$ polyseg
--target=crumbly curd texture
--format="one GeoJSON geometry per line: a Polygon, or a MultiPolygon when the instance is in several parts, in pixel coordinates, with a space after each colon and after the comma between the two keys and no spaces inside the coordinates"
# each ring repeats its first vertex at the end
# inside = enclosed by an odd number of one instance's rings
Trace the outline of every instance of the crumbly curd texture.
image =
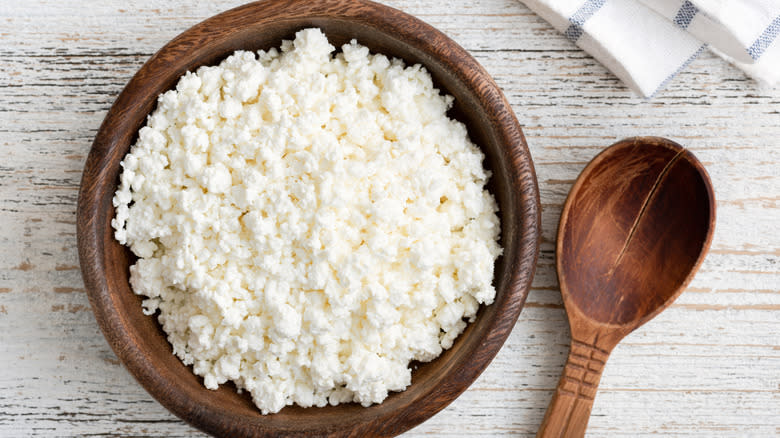
{"type": "Polygon", "coordinates": [[[403,391],[411,382],[410,361],[430,361],[442,353],[474,318],[480,304],[491,304],[496,293],[492,284],[494,261],[501,253],[496,201],[484,187],[489,176],[482,166],[483,154],[469,139],[464,125],[445,116],[454,99],[439,94],[425,68],[373,53],[353,40],[338,53],[319,29],[304,29],[276,50],[234,53],[217,66],[202,67],[181,77],[175,89],[164,93],[122,164],[121,182],[114,198],[116,240],[129,246],[139,259],[130,269],[132,290],[145,297],[144,312],[157,315],[175,354],[213,389],[228,381],[248,392],[264,415],[294,403],[306,407],[357,401],[365,406],[383,401],[390,391],[403,391]]]}

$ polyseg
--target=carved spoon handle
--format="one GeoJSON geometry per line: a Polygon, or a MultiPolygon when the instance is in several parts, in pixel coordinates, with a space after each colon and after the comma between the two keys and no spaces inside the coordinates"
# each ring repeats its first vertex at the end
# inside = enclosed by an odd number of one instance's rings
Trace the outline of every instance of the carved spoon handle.
{"type": "Polygon", "coordinates": [[[541,438],[575,438],[584,436],[603,368],[610,352],[576,340],[572,340],[570,352],[560,380],[536,437],[541,438]]]}

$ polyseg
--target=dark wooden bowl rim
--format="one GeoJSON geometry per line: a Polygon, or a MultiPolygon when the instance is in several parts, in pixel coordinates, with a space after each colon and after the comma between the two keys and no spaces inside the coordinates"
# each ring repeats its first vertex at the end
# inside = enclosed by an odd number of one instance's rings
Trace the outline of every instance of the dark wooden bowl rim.
{"type": "Polygon", "coordinates": [[[484,69],[461,47],[426,23],[392,8],[362,0],[287,1],[271,0],[244,5],[203,21],[176,37],[146,62],[125,87],[109,111],[96,136],[85,165],[78,199],[77,226],[79,257],[86,289],[98,322],[108,342],[127,369],[155,399],[179,417],[206,432],[222,436],[269,436],[288,435],[311,436],[392,436],[408,430],[438,412],[465,390],[492,360],[511,331],[522,308],[535,271],[540,239],[539,195],[532,160],[516,118],[503,94],[484,69]],[[339,45],[349,39],[344,32],[354,35],[372,50],[392,55],[398,52],[408,62],[419,62],[429,68],[437,84],[452,83],[454,88],[445,90],[456,97],[456,116],[470,119],[469,132],[493,145],[486,164],[494,170],[493,184],[503,188],[497,195],[501,209],[502,239],[506,252],[497,265],[497,299],[491,306],[481,309],[478,318],[443,356],[414,370],[412,385],[404,392],[392,394],[384,403],[365,408],[352,404],[321,408],[287,407],[277,414],[262,416],[246,395],[237,395],[235,389],[225,385],[215,392],[204,389],[199,379],[173,356],[156,319],[141,314],[140,299],[129,290],[127,268],[132,256],[114,240],[110,222],[114,214],[111,200],[118,184],[119,165],[161,92],[170,89],[184,72],[200,65],[212,65],[236,49],[270,48],[292,35],[291,30],[313,26],[322,27],[328,36],[337,35],[339,45]],[[276,36],[265,38],[263,31],[276,36]]]}

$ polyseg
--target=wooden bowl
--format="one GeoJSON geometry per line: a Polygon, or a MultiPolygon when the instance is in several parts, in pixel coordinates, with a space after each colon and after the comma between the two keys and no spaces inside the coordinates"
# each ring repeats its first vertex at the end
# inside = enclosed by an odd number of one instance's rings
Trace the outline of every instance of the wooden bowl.
{"type": "Polygon", "coordinates": [[[172,412],[205,432],[230,437],[276,435],[390,436],[406,431],[444,408],[471,384],[492,360],[511,331],[523,305],[534,273],[540,238],[538,189],[533,164],[520,128],[507,100],[485,70],[461,47],[429,25],[395,9],[362,0],[300,1],[269,0],[238,7],[209,19],[179,35],[148,60],[122,91],[101,125],[85,165],[79,196],[77,218],[79,255],[84,281],[97,321],[118,357],[147,391],[172,412]],[[405,391],[391,394],[383,403],[366,408],[353,404],[315,408],[288,407],[276,414],[262,416],[246,394],[238,394],[231,384],[214,391],[206,389],[199,378],[174,355],[156,318],[142,314],[141,299],[131,291],[128,280],[131,252],[114,240],[110,222],[114,214],[112,198],[118,184],[120,163],[155,104],[159,94],[172,88],[181,75],[202,65],[214,65],[237,49],[255,50],[278,47],[283,39],[292,39],[296,31],[308,27],[320,27],[336,47],[354,38],[372,50],[404,59],[407,64],[422,63],[432,75],[437,86],[457,99],[451,115],[467,125],[472,140],[481,147],[487,156],[485,166],[493,172],[489,187],[499,203],[504,255],[497,262],[494,283],[498,291],[495,303],[480,310],[477,318],[444,354],[430,363],[415,364],[412,383],[405,391]]]}

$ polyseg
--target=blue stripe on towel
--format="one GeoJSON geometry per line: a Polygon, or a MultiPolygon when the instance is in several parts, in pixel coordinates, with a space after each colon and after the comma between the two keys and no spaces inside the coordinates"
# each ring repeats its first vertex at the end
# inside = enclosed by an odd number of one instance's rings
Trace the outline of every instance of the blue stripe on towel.
{"type": "Polygon", "coordinates": [[[690,24],[694,17],[699,11],[697,7],[690,2],[691,1],[686,0],[681,6],[676,15],[673,21],[676,25],[682,29],[686,29],[690,24]]]}
{"type": "Polygon", "coordinates": [[[569,19],[571,25],[565,30],[564,34],[568,39],[575,43],[581,37],[584,32],[583,27],[586,21],[600,9],[607,0],[587,0],[582,5],[569,19]]]}
{"type": "Polygon", "coordinates": [[[772,43],[780,32],[780,16],[777,16],[773,21],[762,33],[758,38],[747,50],[748,54],[755,60],[758,60],[764,52],[772,43]]]}
{"type": "Polygon", "coordinates": [[[656,89],[647,99],[651,99],[662,89],[678,74],[690,64],[694,60],[700,55],[707,46],[707,44],[702,44],[695,53],[691,56],[681,65],[672,73],[667,76],[667,77],[656,89]]]}

